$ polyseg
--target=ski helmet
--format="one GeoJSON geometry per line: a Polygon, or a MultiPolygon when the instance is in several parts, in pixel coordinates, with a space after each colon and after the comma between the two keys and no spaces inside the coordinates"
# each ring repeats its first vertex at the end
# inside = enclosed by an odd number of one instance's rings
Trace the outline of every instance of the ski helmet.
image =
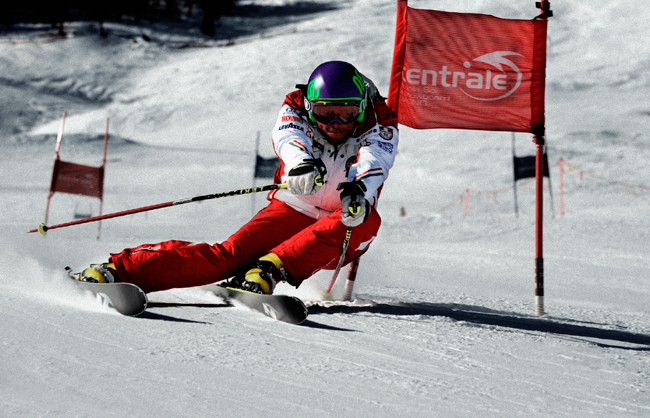
{"type": "Polygon", "coordinates": [[[307,87],[307,93],[305,99],[305,107],[309,114],[311,121],[317,122],[312,113],[313,104],[347,106],[353,105],[359,107],[359,114],[356,120],[362,122],[367,104],[367,87],[363,77],[353,65],[342,61],[329,61],[318,66],[312,73],[309,79],[307,87]]]}

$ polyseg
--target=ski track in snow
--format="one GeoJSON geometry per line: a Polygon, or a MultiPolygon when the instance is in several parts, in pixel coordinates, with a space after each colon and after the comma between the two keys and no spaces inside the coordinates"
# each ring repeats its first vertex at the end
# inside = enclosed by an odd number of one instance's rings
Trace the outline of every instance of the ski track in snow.
{"type": "MultiPolygon", "coordinates": [[[[42,222],[60,118],[67,111],[61,159],[91,165],[100,165],[106,117],[111,118],[103,213],[251,186],[256,132],[261,131],[261,155],[273,156],[268,134],[285,94],[323,60],[342,59],[355,63],[387,95],[396,8],[393,1],[350,1],[296,3],[290,16],[221,17],[221,29],[233,39],[207,39],[181,28],[108,24],[109,38],[101,41],[88,23],[72,23],[68,39],[41,43],[47,27],[0,28],[0,229],[4,244],[0,248],[0,416],[15,417],[287,417],[467,417],[471,416],[650,417],[650,249],[650,191],[623,185],[650,185],[650,101],[650,81],[644,29],[649,14],[643,2],[552,2],[555,15],[550,21],[547,79],[547,141],[553,194],[545,193],[546,316],[534,316],[534,185],[518,185],[519,217],[514,217],[512,192],[485,194],[512,186],[511,134],[446,130],[417,131],[402,126],[399,156],[381,195],[382,230],[360,265],[354,302],[320,301],[320,290],[328,285],[332,272],[321,271],[297,290],[279,284],[278,291],[299,296],[309,305],[310,318],[300,327],[279,323],[241,307],[232,307],[202,289],[182,289],[148,295],[152,306],[138,318],[124,317],[67,281],[63,266],[79,268],[124,248],[171,239],[217,242],[228,237],[266,202],[262,195],[221,199],[103,221],[99,241],[95,224],[52,230],[46,238],[25,232],[42,222]],[[578,167],[564,172],[566,218],[559,218],[558,158],[578,167]],[[467,189],[484,193],[471,195],[466,216],[456,199],[467,189]],[[177,48],[195,41],[207,48],[177,48]]],[[[518,6],[507,0],[471,3],[410,1],[409,6],[491,14],[508,18],[530,18],[537,13],[533,3],[518,6]]],[[[54,194],[49,225],[69,221],[75,213],[97,213],[97,200],[54,194]]],[[[535,152],[527,135],[516,134],[517,155],[535,152]]],[[[287,2],[261,0],[257,5],[281,7],[287,2]]],[[[342,283],[337,283],[333,295],[342,296],[342,283]]]]}

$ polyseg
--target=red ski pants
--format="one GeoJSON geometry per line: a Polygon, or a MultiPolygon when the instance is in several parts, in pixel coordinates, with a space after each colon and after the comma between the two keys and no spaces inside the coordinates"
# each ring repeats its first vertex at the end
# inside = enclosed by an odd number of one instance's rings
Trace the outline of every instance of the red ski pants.
{"type": "MultiPolygon", "coordinates": [[[[240,270],[244,269],[260,257],[270,252],[278,256],[295,282],[300,283],[321,269],[334,269],[340,258],[347,227],[341,221],[340,209],[329,216],[316,220],[303,215],[282,202],[272,199],[269,205],[260,211],[246,224],[224,242],[212,245],[173,240],[155,244],[146,244],[111,255],[111,261],[115,264],[120,281],[136,284],[147,293],[175,288],[200,286],[230,278],[240,270]]],[[[353,228],[345,260],[345,265],[363,254],[377,233],[381,220],[376,210],[372,208],[367,220],[359,226],[353,228]]]]}

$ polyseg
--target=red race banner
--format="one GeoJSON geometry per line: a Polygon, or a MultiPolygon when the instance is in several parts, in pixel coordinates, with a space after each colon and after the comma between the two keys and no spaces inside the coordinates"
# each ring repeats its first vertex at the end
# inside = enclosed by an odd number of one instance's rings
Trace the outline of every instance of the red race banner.
{"type": "Polygon", "coordinates": [[[544,135],[544,107],[547,25],[546,19],[523,20],[498,18],[490,15],[446,12],[409,8],[406,0],[398,0],[395,46],[388,100],[389,105],[399,118],[399,123],[417,129],[446,128],[519,132],[527,132],[544,135]]]}
{"type": "Polygon", "coordinates": [[[51,184],[50,193],[59,192],[94,197],[102,199],[103,193],[104,166],[95,167],[67,162],[58,159],[55,160],[54,171],[51,184]]]}

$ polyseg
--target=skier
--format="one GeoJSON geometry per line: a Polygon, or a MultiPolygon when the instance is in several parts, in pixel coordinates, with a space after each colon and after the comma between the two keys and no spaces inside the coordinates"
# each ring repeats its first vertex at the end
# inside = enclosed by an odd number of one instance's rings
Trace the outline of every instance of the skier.
{"type": "Polygon", "coordinates": [[[349,263],[363,254],[376,236],[381,220],[375,207],[383,184],[394,161],[398,143],[397,119],[371,81],[363,76],[353,65],[340,61],[330,61],[320,65],[312,72],[307,85],[297,85],[298,89],[287,95],[278,116],[272,135],[274,149],[280,161],[273,182],[287,184],[287,188],[269,192],[270,203],[224,242],[212,245],[174,240],[153,244],[146,244],[111,255],[107,263],[91,265],[78,275],[79,280],[95,282],[126,282],[135,284],[147,293],[174,288],[200,286],[232,278],[228,285],[257,293],[272,294],[276,283],[283,281],[297,287],[320,269],[335,269],[341,256],[342,244],[348,227],[353,227],[344,264],[349,263]]]}

